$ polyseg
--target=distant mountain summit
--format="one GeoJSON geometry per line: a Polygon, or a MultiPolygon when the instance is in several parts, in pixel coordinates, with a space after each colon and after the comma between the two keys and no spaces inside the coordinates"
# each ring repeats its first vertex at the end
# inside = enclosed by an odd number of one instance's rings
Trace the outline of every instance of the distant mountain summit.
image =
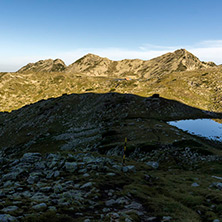
{"type": "Polygon", "coordinates": [[[117,76],[121,77],[128,76],[139,78],[148,78],[152,76],[160,75],[177,71],[194,70],[204,68],[209,68],[217,65],[211,62],[210,63],[202,62],[196,57],[185,49],[179,49],[172,53],[168,53],[163,55],[147,61],[136,59],[131,60],[127,59],[119,61],[114,61],[91,54],[86,55],[67,67],[67,72],[78,73],[83,73],[94,76],[117,76]]]}
{"type": "Polygon", "coordinates": [[[46,60],[41,60],[35,63],[30,63],[18,70],[18,72],[22,73],[33,72],[61,72],[65,70],[66,68],[66,67],[65,63],[60,59],[51,60],[53,59],[48,59],[46,60]]]}
{"type": "Polygon", "coordinates": [[[195,56],[186,50],[184,49],[179,49],[172,53],[167,53],[161,56],[152,59],[147,61],[138,59],[126,59],[119,61],[115,61],[92,54],[88,54],[84,56],[67,67],[62,60],[58,59],[54,60],[50,59],[46,60],[41,60],[35,63],[30,63],[17,71],[21,73],[34,72],[65,72],[77,74],[85,74],[91,76],[109,76],[120,77],[143,78],[148,78],[154,76],[158,76],[176,71],[195,70],[204,68],[208,68],[216,66],[213,62],[202,62],[195,56]]]}

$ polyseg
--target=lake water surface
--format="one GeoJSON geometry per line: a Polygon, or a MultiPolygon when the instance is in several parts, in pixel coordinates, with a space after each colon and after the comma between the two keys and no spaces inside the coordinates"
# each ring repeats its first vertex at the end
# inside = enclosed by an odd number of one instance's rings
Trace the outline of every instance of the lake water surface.
{"type": "Polygon", "coordinates": [[[210,139],[221,141],[222,141],[222,124],[210,119],[197,119],[195,120],[187,120],[173,121],[167,122],[171,125],[176,126],[176,127],[185,131],[187,131],[192,134],[198,135],[209,138],[210,139]]]}

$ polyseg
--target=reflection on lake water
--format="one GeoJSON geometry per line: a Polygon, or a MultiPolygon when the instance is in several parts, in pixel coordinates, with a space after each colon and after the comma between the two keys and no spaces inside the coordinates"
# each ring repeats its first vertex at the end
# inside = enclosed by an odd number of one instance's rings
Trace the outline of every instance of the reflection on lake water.
{"type": "Polygon", "coordinates": [[[173,121],[167,122],[171,125],[178,127],[178,128],[193,134],[198,135],[209,138],[210,139],[222,141],[222,124],[210,119],[198,119],[194,120],[187,120],[173,121]]]}

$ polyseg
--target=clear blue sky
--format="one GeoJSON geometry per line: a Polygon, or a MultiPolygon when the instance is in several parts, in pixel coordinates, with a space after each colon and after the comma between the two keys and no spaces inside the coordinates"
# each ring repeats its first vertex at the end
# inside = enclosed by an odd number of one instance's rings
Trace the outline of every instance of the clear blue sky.
{"type": "Polygon", "coordinates": [[[222,63],[222,0],[124,0],[11,0],[0,0],[0,71],[14,71],[27,62],[33,62],[39,59],[54,58],[58,57],[64,60],[68,65],[79,57],[89,52],[96,53],[112,59],[135,58],[149,59],[151,57],[179,48],[186,48],[192,52],[197,54],[201,59],[207,59],[222,63]]]}

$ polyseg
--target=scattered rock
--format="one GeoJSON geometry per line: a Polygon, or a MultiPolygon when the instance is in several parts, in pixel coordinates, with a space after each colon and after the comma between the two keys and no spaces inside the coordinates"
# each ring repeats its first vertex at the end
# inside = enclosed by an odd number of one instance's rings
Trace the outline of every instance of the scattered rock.
{"type": "Polygon", "coordinates": [[[125,172],[135,172],[136,170],[135,166],[129,165],[131,166],[123,166],[122,171],[125,172]]]}
{"type": "Polygon", "coordinates": [[[215,176],[211,176],[214,178],[220,180],[222,180],[222,177],[215,176]]]}
{"type": "Polygon", "coordinates": [[[43,210],[47,209],[47,205],[45,203],[42,203],[32,206],[33,209],[37,211],[45,211],[43,210]]]}
{"type": "Polygon", "coordinates": [[[3,222],[18,222],[18,220],[14,217],[8,214],[0,214],[0,221],[3,222]]]}
{"type": "Polygon", "coordinates": [[[218,189],[222,190],[222,183],[220,182],[215,182],[211,184],[211,187],[216,187],[218,189]]]}
{"type": "Polygon", "coordinates": [[[197,187],[200,186],[198,183],[194,182],[191,186],[193,187],[197,187]]]}
{"type": "Polygon", "coordinates": [[[22,162],[26,162],[31,163],[38,162],[42,157],[40,153],[25,153],[22,158],[21,160],[22,162]]]}
{"type": "Polygon", "coordinates": [[[168,216],[163,216],[162,221],[162,222],[166,222],[171,221],[172,217],[168,216]]]}
{"type": "Polygon", "coordinates": [[[146,165],[153,167],[154,169],[158,169],[159,167],[159,163],[158,162],[150,161],[145,163],[148,164],[146,165]]]}
{"type": "Polygon", "coordinates": [[[76,171],[78,167],[78,164],[75,162],[66,162],[65,164],[65,168],[68,172],[72,173],[76,171]]]}
{"type": "Polygon", "coordinates": [[[19,209],[17,206],[9,206],[7,207],[2,209],[1,211],[5,212],[3,213],[8,213],[13,212],[19,209]]]}
{"type": "Polygon", "coordinates": [[[85,184],[80,187],[82,189],[88,188],[93,186],[93,183],[91,182],[89,182],[85,184]]]}

